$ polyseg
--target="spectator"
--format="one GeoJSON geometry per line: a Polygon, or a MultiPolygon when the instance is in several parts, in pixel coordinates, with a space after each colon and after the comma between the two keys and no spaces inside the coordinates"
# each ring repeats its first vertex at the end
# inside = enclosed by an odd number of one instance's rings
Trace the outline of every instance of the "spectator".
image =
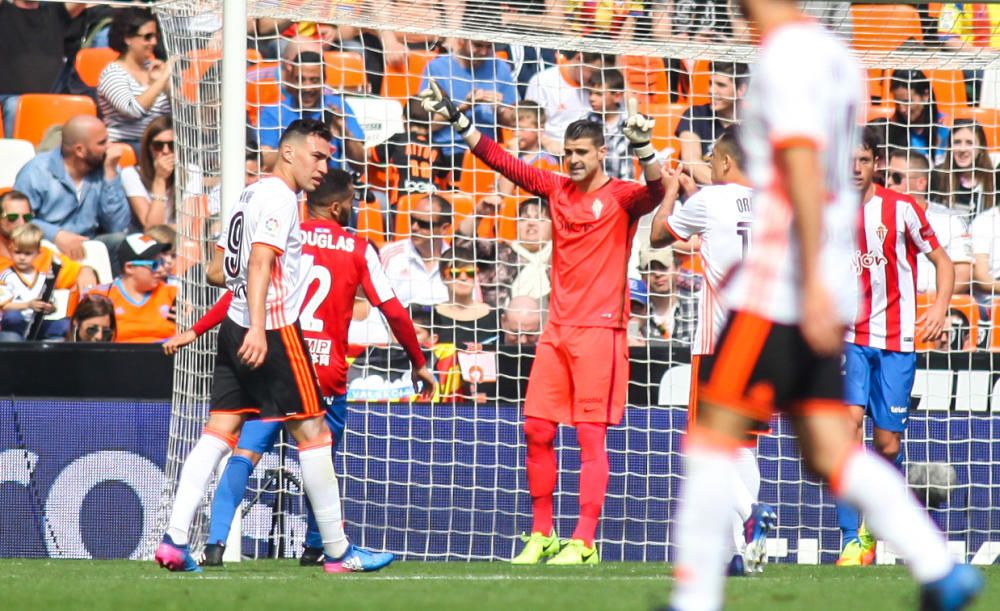
{"type": "Polygon", "coordinates": [[[895,110],[894,115],[889,119],[880,120],[872,123],[884,129],[885,142],[890,151],[897,149],[911,149],[931,159],[935,163],[942,163],[948,144],[948,130],[942,123],[944,118],[935,105],[930,82],[921,70],[894,70],[890,82],[890,89],[894,100],[895,110]]]}
{"type": "Polygon", "coordinates": [[[261,176],[261,170],[257,153],[250,148],[247,149],[245,159],[245,185],[248,186],[253,184],[260,180],[261,176]]]}
{"type": "Polygon", "coordinates": [[[641,14],[643,7],[639,0],[570,0],[566,5],[565,20],[571,31],[582,36],[601,38],[622,39],[628,40],[632,35],[632,29],[635,24],[635,18],[641,14]]]}
{"type": "Polygon", "coordinates": [[[296,119],[322,119],[330,124],[335,137],[332,142],[331,167],[346,168],[349,163],[361,168],[365,162],[364,141],[364,132],[353,110],[342,95],[324,87],[324,68],[321,54],[313,51],[303,51],[292,60],[286,60],[282,62],[281,100],[278,104],[261,107],[256,139],[260,145],[264,169],[269,172],[277,160],[277,148],[281,133],[296,119]]]}
{"type": "Polygon", "coordinates": [[[610,177],[629,180],[635,178],[636,166],[629,148],[629,142],[623,131],[627,113],[623,103],[625,92],[625,81],[621,72],[613,67],[593,73],[587,82],[590,105],[593,110],[587,118],[604,125],[607,153],[604,160],[605,171],[610,177]]]}
{"type": "Polygon", "coordinates": [[[76,260],[83,259],[83,242],[95,238],[107,243],[114,263],[116,249],[131,220],[131,212],[117,170],[122,145],[109,145],[106,127],[99,119],[81,114],[68,120],[63,128],[61,146],[33,158],[21,169],[16,178],[14,188],[27,196],[36,214],[35,223],[43,230],[45,238],[55,243],[61,252],[76,260]]]}
{"type": "MultiPolygon", "coordinates": [[[[13,266],[0,273],[0,300],[3,312],[0,341],[22,341],[26,339],[35,316],[43,316],[51,314],[55,311],[55,305],[43,299],[46,288],[46,276],[36,270],[36,261],[40,256],[42,232],[36,225],[25,224],[16,228],[12,233],[11,239],[13,246],[13,266]]],[[[41,325],[37,339],[52,339],[65,337],[69,324],[68,319],[54,320],[44,320],[41,325]]]]}
{"type": "Polygon", "coordinates": [[[654,249],[647,246],[640,249],[640,272],[649,292],[649,316],[646,337],[650,339],[663,340],[675,339],[688,341],[693,334],[693,329],[686,329],[694,323],[682,321],[683,310],[679,301],[675,285],[676,275],[673,248],[654,249]]]}
{"type": "Polygon", "coordinates": [[[532,198],[524,201],[518,206],[517,239],[513,242],[499,242],[496,248],[496,266],[480,276],[485,301],[497,307],[503,307],[512,298],[527,296],[545,304],[551,289],[550,280],[552,249],[552,228],[548,203],[541,199],[532,198]]]}
{"type": "Polygon", "coordinates": [[[14,119],[20,95],[27,93],[47,93],[52,91],[63,68],[66,56],[64,41],[70,21],[84,11],[86,5],[82,3],[66,3],[13,0],[12,2],[0,1],[0,112],[6,137],[12,137],[14,130],[14,119]]]}
{"type": "Polygon", "coordinates": [[[649,323],[649,292],[646,284],[639,279],[629,278],[628,283],[630,306],[630,316],[627,328],[627,343],[629,347],[640,347],[646,345],[647,334],[649,323]]]}
{"type": "Polygon", "coordinates": [[[177,236],[176,231],[172,226],[164,224],[150,226],[146,231],[146,235],[160,244],[168,246],[159,256],[161,264],[159,272],[166,284],[170,286],[180,287],[180,278],[175,275],[176,271],[176,258],[177,260],[176,248],[177,236]]]}
{"type": "Polygon", "coordinates": [[[452,249],[440,260],[439,268],[448,292],[448,301],[435,305],[433,318],[435,331],[441,343],[450,343],[461,349],[478,345],[498,343],[499,321],[497,310],[489,304],[476,298],[476,282],[480,267],[474,251],[468,248],[457,247],[452,249]]]}
{"type": "MultiPolygon", "coordinates": [[[[23,193],[16,191],[8,191],[0,196],[0,272],[14,265],[14,245],[12,238],[14,230],[32,221],[34,217],[32,213],[29,200],[23,193]]],[[[77,262],[42,245],[39,254],[34,260],[35,269],[39,274],[46,275],[53,271],[54,263],[58,262],[59,268],[56,278],[55,289],[86,289],[98,283],[96,273],[92,268],[83,266],[77,262]]]]}
{"type": "Polygon", "coordinates": [[[128,8],[116,13],[109,32],[109,47],[120,54],[118,59],[110,63],[100,74],[98,88],[98,103],[100,111],[108,127],[108,135],[112,142],[123,142],[129,144],[139,155],[139,142],[147,126],[155,117],[170,114],[170,104],[168,95],[172,63],[165,63],[155,58],[153,54],[157,41],[157,25],[152,13],[144,9],[128,8]]]}
{"type": "Polygon", "coordinates": [[[176,222],[174,207],[174,190],[176,155],[175,140],[171,117],[167,116],[158,116],[151,121],[142,137],[138,159],[138,165],[123,169],[121,173],[122,186],[131,206],[135,228],[142,230],[155,225],[176,222]]]}
{"type": "Polygon", "coordinates": [[[938,27],[939,40],[948,48],[961,51],[977,48],[1000,48],[1000,6],[988,3],[943,3],[940,9],[938,27]]]}
{"type": "Polygon", "coordinates": [[[405,112],[406,123],[404,132],[393,135],[389,140],[375,147],[372,152],[373,164],[385,172],[384,183],[386,184],[388,201],[395,205],[399,198],[412,193],[433,193],[448,180],[442,171],[437,170],[440,151],[430,145],[430,116],[420,103],[419,99],[414,97],[407,101],[405,112]]]}
{"type": "Polygon", "coordinates": [[[749,70],[745,64],[726,62],[713,62],[710,89],[711,102],[705,104],[693,106],[684,112],[674,134],[680,139],[680,158],[698,184],[711,184],[711,171],[707,160],[714,143],[726,128],[738,121],[740,103],[746,92],[749,82],[749,70]]]}
{"type": "MultiPolygon", "coordinates": [[[[514,79],[508,64],[494,56],[493,42],[464,40],[460,42],[458,52],[435,58],[430,61],[424,70],[421,90],[428,88],[431,78],[454,101],[459,112],[466,113],[475,127],[492,138],[496,138],[498,126],[514,126],[514,105],[519,101],[514,79]]],[[[467,147],[461,137],[443,116],[434,116],[431,141],[441,152],[439,167],[452,172],[454,178],[461,169],[467,147]]]]}
{"type": "MultiPolygon", "coordinates": [[[[972,246],[967,226],[960,213],[940,204],[928,201],[931,166],[927,158],[917,151],[892,150],[889,158],[887,186],[911,196],[925,212],[927,220],[934,231],[941,246],[949,256],[954,265],[955,273],[954,295],[969,294],[971,276],[972,246]]],[[[917,257],[917,291],[923,293],[934,293],[936,288],[936,275],[934,266],[927,257],[917,257]]]]}
{"type": "MultiPolygon", "coordinates": [[[[540,169],[558,172],[561,168],[558,158],[542,149],[542,139],[546,123],[546,113],[536,102],[526,100],[519,103],[515,111],[515,135],[512,143],[517,147],[515,152],[522,161],[540,169]]],[[[521,192],[512,182],[500,176],[497,189],[503,196],[521,192]]]]}
{"type": "Polygon", "coordinates": [[[144,234],[137,233],[128,235],[121,243],[119,257],[122,263],[122,273],[113,283],[96,287],[87,295],[103,295],[111,300],[115,308],[117,327],[116,343],[159,343],[173,336],[176,332],[174,308],[177,296],[177,288],[164,283],[160,272],[162,265],[161,254],[167,249],[167,245],[159,243],[144,234]]]}
{"type": "Polygon", "coordinates": [[[678,0],[669,4],[670,32],[677,38],[688,39],[703,43],[741,41],[749,37],[749,27],[746,21],[733,9],[729,0],[678,0]]]}
{"type": "Polygon", "coordinates": [[[545,112],[547,117],[542,144],[545,150],[560,156],[563,151],[563,139],[566,127],[574,121],[586,117],[592,110],[589,101],[589,96],[584,86],[594,73],[615,65],[615,56],[598,53],[584,53],[577,51],[559,51],[563,62],[534,74],[528,84],[524,99],[536,102],[545,112]]]}
{"type": "Polygon", "coordinates": [[[522,295],[511,299],[501,315],[501,329],[503,333],[503,345],[529,345],[533,346],[537,344],[541,333],[542,325],[542,307],[538,300],[528,296],[522,295]]]}
{"type": "Polygon", "coordinates": [[[86,294],[79,303],[71,319],[70,327],[67,340],[74,342],[110,342],[115,340],[117,330],[115,310],[114,304],[106,296],[97,294],[86,294]]]}
{"type": "Polygon", "coordinates": [[[381,250],[381,262],[399,300],[406,305],[414,304],[433,305],[448,300],[448,293],[439,270],[439,263],[444,252],[448,250],[446,239],[451,233],[452,208],[448,201],[437,195],[429,195],[415,201],[409,211],[411,235],[409,239],[398,240],[387,245],[381,250]]]}
{"type": "Polygon", "coordinates": [[[933,193],[944,197],[948,207],[962,212],[969,221],[996,204],[996,179],[994,167],[986,147],[986,136],[982,126],[969,119],[960,119],[954,121],[950,135],[950,146],[942,163],[936,167],[933,177],[933,193]]]}

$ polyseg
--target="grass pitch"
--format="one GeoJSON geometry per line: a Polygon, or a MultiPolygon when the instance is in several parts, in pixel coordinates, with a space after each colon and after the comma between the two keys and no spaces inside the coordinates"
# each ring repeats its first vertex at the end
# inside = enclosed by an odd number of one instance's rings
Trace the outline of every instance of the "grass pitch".
{"type": "MultiPolygon", "coordinates": [[[[0,609],[165,609],[194,610],[259,609],[451,610],[501,611],[649,609],[665,603],[670,584],[667,567],[659,563],[607,563],[594,567],[514,567],[501,563],[452,563],[400,562],[377,574],[325,575],[320,568],[300,568],[295,561],[264,560],[235,563],[197,575],[169,573],[150,562],[0,559],[0,609]]],[[[875,610],[916,609],[918,589],[902,566],[843,569],[831,566],[769,565],[763,575],[728,581],[726,609],[875,610]]],[[[987,588],[973,609],[1000,609],[1000,566],[982,567],[987,577],[987,588]]]]}

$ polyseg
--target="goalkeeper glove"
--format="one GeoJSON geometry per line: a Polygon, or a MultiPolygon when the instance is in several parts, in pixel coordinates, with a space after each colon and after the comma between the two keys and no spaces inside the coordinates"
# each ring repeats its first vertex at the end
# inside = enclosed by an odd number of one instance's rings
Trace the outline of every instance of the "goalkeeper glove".
{"type": "Polygon", "coordinates": [[[450,98],[437,84],[433,79],[429,79],[429,87],[418,94],[422,106],[430,115],[443,114],[464,137],[472,125],[468,117],[461,113],[450,98]]]}
{"type": "Polygon", "coordinates": [[[652,118],[646,117],[638,113],[638,101],[634,98],[630,98],[628,102],[628,112],[623,131],[640,163],[645,164],[652,162],[655,158],[657,152],[651,144],[652,133],[655,122],[652,118]]]}

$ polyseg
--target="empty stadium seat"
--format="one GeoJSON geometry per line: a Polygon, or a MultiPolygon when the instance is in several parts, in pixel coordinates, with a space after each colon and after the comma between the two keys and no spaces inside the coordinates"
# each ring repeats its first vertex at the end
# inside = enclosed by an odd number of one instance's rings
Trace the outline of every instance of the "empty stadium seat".
{"type": "Polygon", "coordinates": [[[112,282],[114,279],[108,250],[104,243],[96,240],[89,240],[83,243],[84,257],[80,262],[85,266],[90,267],[95,270],[99,282],[103,284],[112,282]]]}
{"type": "Polygon", "coordinates": [[[77,73],[81,80],[87,85],[91,87],[97,87],[100,74],[108,64],[118,58],[119,53],[109,48],[103,47],[96,47],[92,48],[86,48],[79,50],[75,58],[74,66],[77,73]]]}
{"type": "Polygon", "coordinates": [[[90,97],[79,95],[45,94],[25,94],[20,97],[15,123],[13,138],[26,140],[36,146],[40,143],[47,130],[54,125],[61,125],[74,116],[84,114],[97,117],[97,110],[94,102],[90,97]]]}
{"type": "Polygon", "coordinates": [[[401,100],[405,105],[405,100],[419,93],[422,75],[427,64],[438,55],[434,52],[428,51],[409,50],[407,54],[406,65],[402,67],[386,66],[382,87],[382,96],[401,100]]]}
{"type": "MultiPolygon", "coordinates": [[[[943,347],[934,342],[921,341],[919,334],[915,341],[915,350],[920,351],[947,350],[972,351],[977,348],[979,329],[981,322],[979,307],[975,300],[969,295],[954,295],[951,300],[949,306],[950,316],[953,322],[957,322],[964,318],[959,327],[952,328],[950,341],[957,336],[961,344],[943,347]]],[[[917,297],[917,304],[916,315],[918,319],[933,303],[935,296],[930,293],[919,293],[917,297]]]]}
{"type": "Polygon", "coordinates": [[[269,106],[278,104],[281,98],[281,93],[279,84],[275,81],[248,82],[246,94],[247,102],[247,116],[248,122],[252,125],[257,125],[259,119],[260,109],[265,106],[269,106]]]}
{"type": "Polygon", "coordinates": [[[670,148],[679,151],[679,144],[675,134],[678,125],[684,113],[689,107],[687,103],[678,102],[664,105],[656,105],[648,108],[646,114],[655,119],[652,140],[653,147],[660,151],[670,148]]]}
{"type": "Polygon", "coordinates": [[[136,155],[131,146],[126,146],[122,148],[122,154],[118,163],[119,168],[125,168],[135,166],[137,163],[136,155]]]}
{"type": "Polygon", "coordinates": [[[377,247],[381,247],[385,241],[385,230],[382,210],[378,204],[364,203],[358,213],[356,231],[358,235],[372,243],[377,247]]]}
{"type": "Polygon", "coordinates": [[[968,106],[967,92],[964,74],[962,70],[945,70],[925,70],[927,75],[931,82],[935,102],[938,110],[947,115],[952,115],[960,109],[968,106]]]}
{"type": "Polygon", "coordinates": [[[496,192],[496,186],[499,175],[473,154],[467,153],[464,157],[460,177],[458,183],[458,189],[462,192],[479,198],[496,192]]]}
{"type": "Polygon", "coordinates": [[[624,56],[621,61],[623,74],[629,93],[636,96],[640,103],[662,105],[670,102],[670,92],[668,76],[663,58],[643,56],[624,56]]]}
{"type": "Polygon", "coordinates": [[[9,139],[0,139],[0,183],[0,187],[12,187],[17,174],[24,165],[35,156],[35,150],[31,143],[25,140],[9,139]]]}
{"type": "Polygon", "coordinates": [[[903,5],[859,5],[851,5],[852,25],[853,29],[852,46],[856,49],[864,51],[890,51],[898,48],[908,41],[923,41],[923,33],[918,12],[913,6],[903,5]]]}
{"type": "Polygon", "coordinates": [[[325,84],[329,87],[339,91],[355,91],[367,94],[368,86],[363,57],[359,54],[354,52],[345,52],[329,51],[324,53],[323,58],[325,69],[325,84]]]}

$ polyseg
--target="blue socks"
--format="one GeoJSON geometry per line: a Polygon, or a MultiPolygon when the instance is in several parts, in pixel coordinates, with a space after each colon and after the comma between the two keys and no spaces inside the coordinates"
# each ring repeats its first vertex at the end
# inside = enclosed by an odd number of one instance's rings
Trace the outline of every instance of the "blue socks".
{"type": "Polygon", "coordinates": [[[852,540],[858,540],[858,531],[860,524],[860,517],[858,511],[848,504],[838,499],[836,505],[838,524],[842,532],[842,547],[852,540]]]}
{"type": "Polygon", "coordinates": [[[242,456],[232,456],[229,460],[215,493],[211,509],[211,518],[208,543],[226,543],[236,511],[243,500],[248,481],[254,467],[248,459],[242,456]]]}

